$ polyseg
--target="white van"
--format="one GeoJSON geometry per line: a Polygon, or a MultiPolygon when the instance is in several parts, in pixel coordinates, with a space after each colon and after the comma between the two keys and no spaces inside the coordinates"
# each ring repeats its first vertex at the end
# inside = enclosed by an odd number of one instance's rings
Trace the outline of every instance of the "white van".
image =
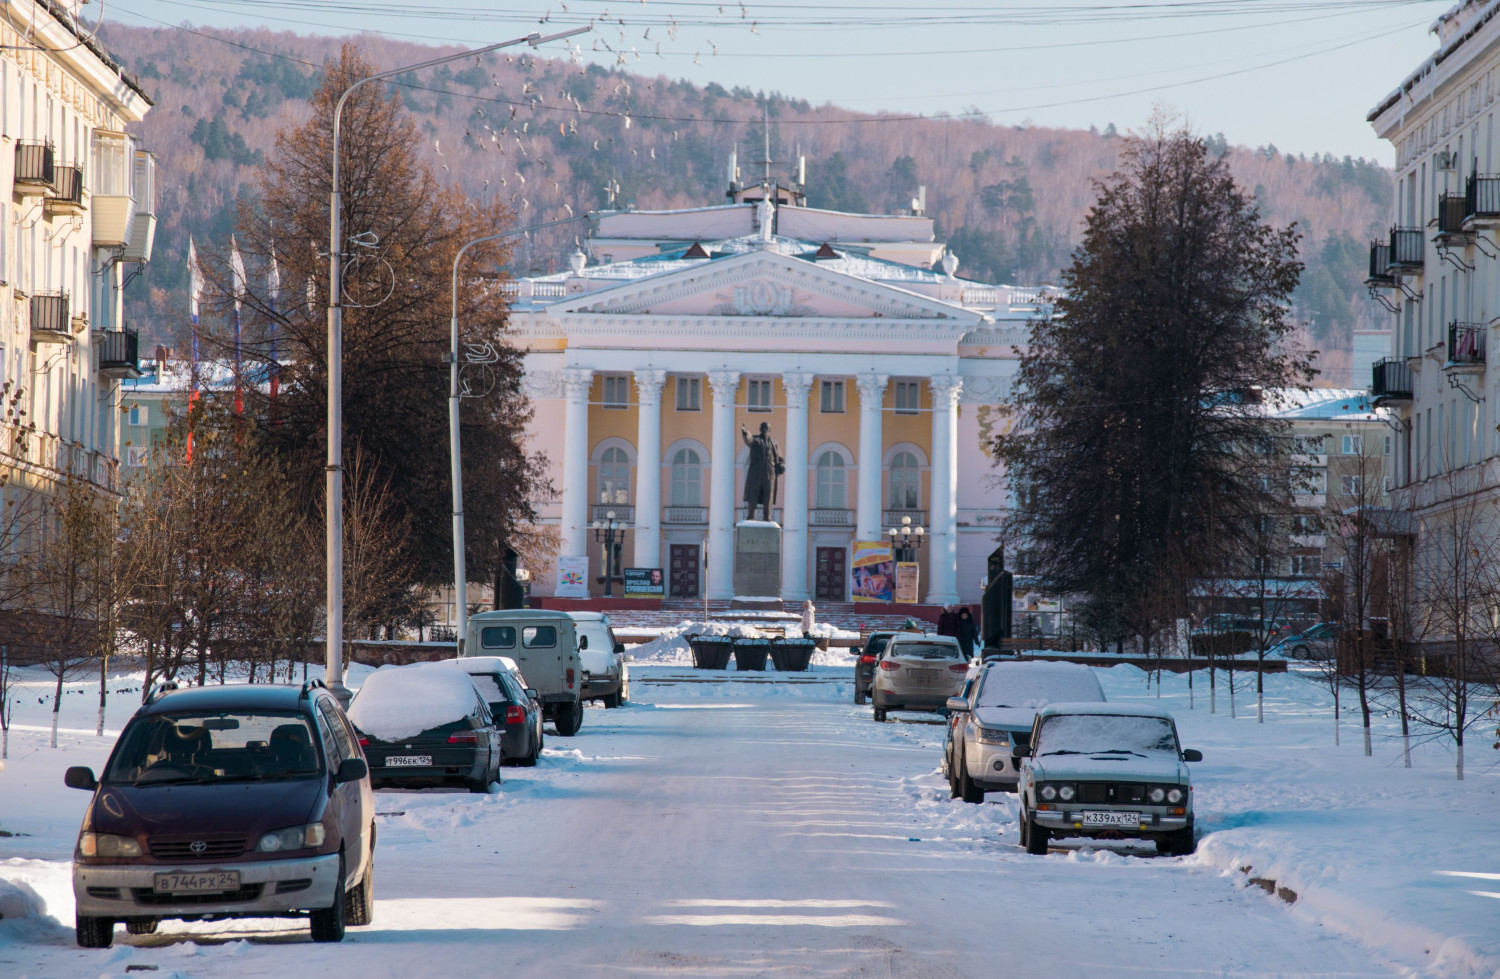
{"type": "Polygon", "coordinates": [[[505,656],[513,659],[537,693],[546,719],[553,721],[560,736],[575,735],[582,723],[582,664],[579,657],[579,642],[574,620],[565,612],[534,609],[513,609],[481,612],[469,617],[464,648],[464,656],[505,656]]]}
{"type": "Polygon", "coordinates": [[[605,708],[615,708],[628,699],[628,670],[624,658],[624,645],[616,640],[607,615],[601,612],[576,611],[568,613],[574,620],[578,638],[583,674],[581,700],[600,700],[605,708]]]}

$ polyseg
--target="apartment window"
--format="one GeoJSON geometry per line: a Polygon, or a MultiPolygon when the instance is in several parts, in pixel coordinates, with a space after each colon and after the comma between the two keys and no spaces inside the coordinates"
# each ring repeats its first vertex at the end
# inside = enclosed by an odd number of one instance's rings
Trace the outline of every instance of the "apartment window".
{"type": "Polygon", "coordinates": [[[1308,536],[1317,535],[1323,532],[1320,518],[1312,515],[1293,515],[1290,522],[1290,533],[1295,536],[1308,536]]]}
{"type": "Polygon", "coordinates": [[[1358,475],[1346,475],[1342,477],[1342,489],[1344,494],[1350,496],[1357,496],[1361,494],[1362,490],[1362,477],[1358,475]]]}
{"type": "Polygon", "coordinates": [[[1025,575],[1035,575],[1037,568],[1037,556],[1035,551],[1028,549],[1021,549],[1015,555],[1015,573],[1025,575]]]}
{"type": "Polygon", "coordinates": [[[599,504],[627,504],[629,500],[629,464],[628,457],[622,448],[612,447],[605,450],[601,456],[598,468],[599,504]]]}
{"type": "Polygon", "coordinates": [[[770,378],[760,379],[751,378],[747,383],[748,411],[753,412],[770,412],[772,408],[772,400],[773,382],[770,378]]]}
{"type": "Polygon", "coordinates": [[[917,457],[909,452],[897,452],[895,458],[891,460],[891,510],[914,510],[921,506],[922,488],[922,469],[917,464],[917,457]]]}
{"type": "Polygon", "coordinates": [[[701,379],[680,377],[676,379],[676,411],[701,411],[701,379]]]}
{"type": "Polygon", "coordinates": [[[820,383],[820,412],[825,413],[843,413],[845,409],[845,399],[844,380],[825,380],[820,383]]]}
{"type": "Polygon", "coordinates": [[[149,461],[149,449],[144,446],[126,446],[126,466],[137,468],[142,468],[147,466],[149,461]]]}
{"type": "Polygon", "coordinates": [[[615,375],[611,374],[603,376],[603,394],[602,407],[606,409],[627,409],[629,402],[629,391],[630,377],[626,375],[615,375]]]}
{"type": "Polygon", "coordinates": [[[1293,554],[1290,559],[1290,574],[1295,577],[1315,577],[1321,574],[1322,566],[1321,557],[1317,555],[1299,555],[1293,554]]]}
{"type": "Polygon", "coordinates": [[[671,468],[670,498],[672,506],[690,506],[694,507],[702,505],[702,464],[700,455],[694,449],[684,448],[677,451],[674,455],[671,468]]]}
{"type": "Polygon", "coordinates": [[[1293,451],[1297,454],[1315,455],[1324,454],[1324,436],[1300,436],[1295,438],[1293,451]]]}
{"type": "Polygon", "coordinates": [[[1320,495],[1326,493],[1327,477],[1326,470],[1320,469],[1301,468],[1292,470],[1291,475],[1292,484],[1291,488],[1293,493],[1320,495]]]}
{"type": "Polygon", "coordinates": [[[899,414],[914,414],[919,413],[921,386],[920,381],[896,381],[895,386],[895,411],[899,414]]]}
{"type": "Polygon", "coordinates": [[[816,464],[816,509],[842,509],[846,507],[846,475],[844,459],[837,451],[829,450],[820,454],[816,464]]]}
{"type": "Polygon", "coordinates": [[[149,411],[147,405],[136,405],[129,408],[128,419],[128,424],[132,426],[144,426],[148,424],[149,411]]]}
{"type": "Polygon", "coordinates": [[[1384,445],[1383,454],[1388,457],[1391,455],[1392,442],[1392,438],[1389,434],[1384,437],[1384,445]]]}
{"type": "Polygon", "coordinates": [[[1346,455],[1357,455],[1362,453],[1362,435],[1344,435],[1342,438],[1342,453],[1346,455]]]}

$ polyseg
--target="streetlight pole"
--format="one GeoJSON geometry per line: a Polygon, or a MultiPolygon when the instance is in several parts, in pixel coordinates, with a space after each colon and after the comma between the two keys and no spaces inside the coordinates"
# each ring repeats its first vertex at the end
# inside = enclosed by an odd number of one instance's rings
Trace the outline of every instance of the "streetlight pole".
{"type": "Polygon", "coordinates": [[[616,549],[624,536],[624,530],[617,520],[615,511],[609,509],[602,520],[597,518],[593,523],[596,541],[604,542],[604,569],[605,597],[612,597],[612,583],[616,560],[616,549]]]}
{"type": "Polygon", "coordinates": [[[461,463],[460,425],[459,338],[457,293],[459,264],[470,247],[490,241],[527,234],[533,231],[584,220],[583,216],[546,222],[484,236],[468,241],[458,250],[453,261],[451,282],[450,361],[450,387],[449,410],[453,542],[454,554],[454,589],[456,612],[456,651],[459,656],[463,655],[467,624],[466,587],[467,583],[461,463]]]}
{"type": "Polygon", "coordinates": [[[327,580],[326,585],[325,678],[331,691],[346,705],[351,697],[343,682],[343,521],[342,420],[342,343],[340,258],[342,245],[339,141],[341,130],[341,112],[349,97],[366,83],[422,69],[524,43],[533,46],[592,30],[585,27],[545,36],[536,33],[404,67],[376,73],[356,81],[345,90],[337,101],[333,118],[330,217],[328,301],[328,384],[327,407],[328,448],[326,465],[325,514],[327,580]]]}

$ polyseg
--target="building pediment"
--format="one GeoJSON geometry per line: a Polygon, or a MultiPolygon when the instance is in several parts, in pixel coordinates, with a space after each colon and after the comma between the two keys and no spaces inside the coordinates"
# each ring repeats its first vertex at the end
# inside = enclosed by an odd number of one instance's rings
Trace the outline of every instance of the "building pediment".
{"type": "Polygon", "coordinates": [[[946,321],[951,324],[977,324],[985,319],[982,314],[895,286],[833,270],[813,262],[768,251],[754,251],[634,280],[548,304],[551,314],[568,314],[569,320],[597,315],[614,316],[799,318],[825,320],[905,320],[946,321]]]}

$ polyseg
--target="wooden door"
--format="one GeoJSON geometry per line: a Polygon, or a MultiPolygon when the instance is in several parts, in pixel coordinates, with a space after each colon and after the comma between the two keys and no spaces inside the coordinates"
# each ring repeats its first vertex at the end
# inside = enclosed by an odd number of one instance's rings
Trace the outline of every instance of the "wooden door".
{"type": "Polygon", "coordinates": [[[817,547],[816,552],[815,583],[815,599],[819,601],[830,601],[841,602],[846,601],[847,563],[847,549],[842,547],[817,547]]]}
{"type": "Polygon", "coordinates": [[[700,591],[700,550],[697,544],[671,544],[670,549],[670,598],[698,598],[700,591]]]}

